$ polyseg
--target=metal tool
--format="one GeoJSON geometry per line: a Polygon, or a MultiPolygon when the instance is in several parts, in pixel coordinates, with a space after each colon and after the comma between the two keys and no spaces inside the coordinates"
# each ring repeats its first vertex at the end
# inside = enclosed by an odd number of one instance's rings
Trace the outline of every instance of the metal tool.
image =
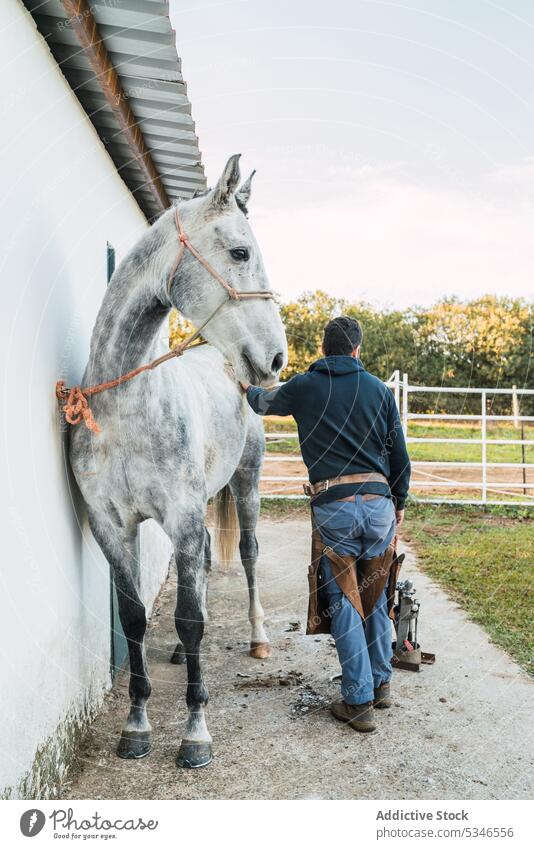
{"type": "Polygon", "coordinates": [[[418,672],[422,663],[431,664],[435,662],[435,655],[422,651],[417,639],[418,619],[420,608],[420,603],[415,597],[416,592],[411,579],[397,582],[396,589],[397,599],[393,609],[396,640],[393,644],[393,653],[392,664],[395,668],[418,672]]]}

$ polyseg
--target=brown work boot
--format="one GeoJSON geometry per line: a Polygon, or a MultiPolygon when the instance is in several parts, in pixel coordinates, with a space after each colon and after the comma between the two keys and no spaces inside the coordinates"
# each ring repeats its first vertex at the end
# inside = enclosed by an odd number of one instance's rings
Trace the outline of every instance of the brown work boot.
{"type": "Polygon", "coordinates": [[[348,704],[343,701],[339,701],[331,703],[330,708],[333,715],[339,720],[348,724],[354,729],[361,732],[372,732],[377,728],[374,719],[373,703],[367,703],[354,705],[348,704]]]}
{"type": "Polygon", "coordinates": [[[392,703],[390,688],[390,682],[385,682],[374,689],[374,703],[373,701],[374,708],[381,709],[385,709],[391,707],[392,703]]]}

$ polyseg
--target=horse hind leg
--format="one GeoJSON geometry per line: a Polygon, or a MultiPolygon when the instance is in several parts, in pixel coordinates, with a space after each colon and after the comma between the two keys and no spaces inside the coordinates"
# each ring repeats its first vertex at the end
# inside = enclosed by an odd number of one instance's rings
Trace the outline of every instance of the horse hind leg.
{"type": "Polygon", "coordinates": [[[239,546],[241,559],[247,581],[249,596],[249,608],[248,615],[251,628],[250,655],[257,659],[265,659],[271,655],[271,649],[264,625],[265,614],[260,599],[257,577],[258,544],[255,531],[259,516],[260,507],[259,484],[260,469],[250,468],[237,469],[230,484],[234,497],[239,520],[240,534],[239,546]]]}
{"type": "MultiPolygon", "coordinates": [[[[186,665],[186,654],[185,649],[182,643],[179,640],[170,659],[170,663],[176,665],[186,665]]],[[[205,532],[206,537],[205,540],[205,550],[204,548],[205,563],[209,571],[211,567],[211,541],[209,532],[206,527],[205,532]]]]}
{"type": "Polygon", "coordinates": [[[147,756],[151,747],[151,727],[148,719],[146,705],[151,692],[151,687],[147,667],[144,640],[147,623],[145,607],[139,595],[140,576],[136,547],[137,525],[127,532],[123,528],[113,525],[106,519],[91,514],[89,518],[91,530],[113,570],[119,608],[119,616],[127,642],[130,666],[130,680],[129,684],[130,710],[119,741],[117,753],[123,759],[138,759],[147,756]]]}

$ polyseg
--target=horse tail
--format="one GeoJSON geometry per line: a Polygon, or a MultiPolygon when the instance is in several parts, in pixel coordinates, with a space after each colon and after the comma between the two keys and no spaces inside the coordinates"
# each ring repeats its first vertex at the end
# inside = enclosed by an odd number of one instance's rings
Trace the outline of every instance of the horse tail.
{"type": "Polygon", "coordinates": [[[218,557],[220,562],[223,563],[231,561],[235,553],[240,534],[240,530],[237,512],[234,499],[228,484],[214,498],[216,533],[215,540],[218,557]]]}

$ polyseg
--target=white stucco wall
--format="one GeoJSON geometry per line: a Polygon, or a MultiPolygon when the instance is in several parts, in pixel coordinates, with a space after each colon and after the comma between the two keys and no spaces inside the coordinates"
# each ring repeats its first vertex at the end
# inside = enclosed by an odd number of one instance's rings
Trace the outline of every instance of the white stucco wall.
{"type": "MultiPolygon", "coordinates": [[[[108,240],[122,255],[147,225],[22,4],[16,0],[3,0],[0,16],[0,60],[3,82],[1,96],[2,131],[0,227],[2,236],[0,333],[1,415],[0,440],[1,554],[1,631],[2,679],[0,693],[0,727],[2,731],[2,755],[0,759],[0,793],[18,795],[41,747],[32,787],[41,780],[41,792],[49,792],[51,762],[56,758],[59,769],[79,719],[98,702],[110,678],[109,567],[89,534],[79,493],[66,473],[53,384],[59,376],[70,382],[80,381],[87,356],[91,329],[106,286],[106,244],[108,240]]],[[[142,556],[153,571],[143,579],[147,601],[151,602],[165,574],[169,549],[158,528],[143,528],[142,556]]]]}

